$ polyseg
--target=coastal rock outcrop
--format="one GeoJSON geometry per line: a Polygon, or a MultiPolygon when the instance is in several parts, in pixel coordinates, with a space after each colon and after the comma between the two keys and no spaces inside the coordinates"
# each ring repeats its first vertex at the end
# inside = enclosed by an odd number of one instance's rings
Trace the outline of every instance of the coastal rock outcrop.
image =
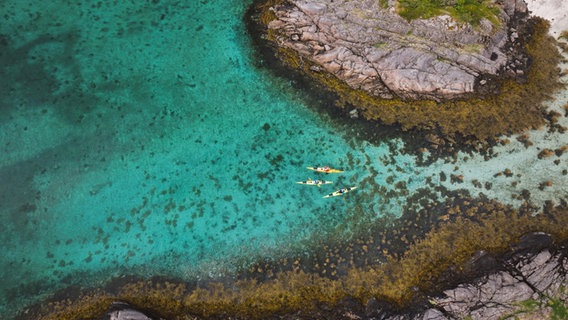
{"type": "Polygon", "coordinates": [[[382,98],[425,99],[441,100],[462,97],[479,92],[492,92],[496,90],[493,79],[506,77],[523,78],[530,61],[522,49],[521,32],[515,28],[523,25],[530,15],[524,0],[500,0],[499,24],[482,18],[477,26],[457,21],[449,15],[442,15],[427,19],[416,19],[408,21],[396,13],[396,1],[389,1],[387,6],[380,1],[316,0],[290,0],[270,7],[275,17],[267,26],[275,35],[274,39],[278,46],[293,50],[301,59],[311,62],[311,72],[328,72],[349,85],[352,89],[363,90],[374,96],[382,98]]]}
{"type": "MultiPolygon", "coordinates": [[[[507,270],[496,272],[481,278],[472,283],[464,284],[452,289],[444,291],[443,296],[431,300],[437,307],[430,312],[438,311],[442,315],[434,319],[442,320],[455,318],[460,319],[469,317],[473,319],[500,319],[508,315],[533,312],[539,314],[548,313],[552,310],[546,310],[549,303],[545,300],[563,293],[562,286],[566,286],[567,280],[565,271],[568,266],[568,262],[563,254],[555,253],[548,250],[544,250],[536,255],[525,256],[517,262],[506,265],[507,270]],[[519,307],[526,301],[532,301],[534,305],[540,307],[539,311],[523,310],[519,307]]],[[[566,299],[565,295],[559,300],[566,299]]]]}
{"type": "MultiPolygon", "coordinates": [[[[387,304],[372,297],[364,306],[358,300],[346,298],[334,306],[326,306],[322,304],[320,308],[275,315],[279,319],[354,319],[397,320],[443,320],[466,319],[478,320],[517,319],[563,319],[568,313],[566,306],[568,299],[568,293],[565,288],[568,284],[568,247],[555,244],[551,235],[541,232],[534,232],[526,235],[508,252],[494,256],[483,250],[474,255],[464,267],[478,276],[448,288],[438,294],[429,294],[420,298],[410,311],[394,310],[387,304]]],[[[124,303],[114,302],[102,320],[158,320],[163,318],[156,316],[149,316],[144,312],[124,303]]],[[[220,319],[234,318],[228,315],[211,318],[220,319]]],[[[187,314],[188,319],[205,319],[187,314]]],[[[234,319],[242,319],[235,315],[234,319]]],[[[169,310],[158,310],[164,312],[169,310]]]]}
{"type": "Polygon", "coordinates": [[[428,297],[430,307],[421,312],[410,315],[390,315],[379,308],[374,308],[366,314],[373,319],[398,320],[425,320],[478,319],[488,320],[509,318],[514,315],[523,319],[551,319],[552,307],[556,303],[558,308],[562,312],[561,304],[565,304],[568,299],[568,294],[565,289],[568,282],[568,259],[565,245],[554,248],[551,235],[540,232],[536,232],[525,235],[521,241],[502,257],[494,257],[486,252],[480,252],[473,257],[465,268],[480,274],[479,277],[445,290],[438,296],[428,297]],[[495,270],[488,273],[487,268],[495,270]]]}

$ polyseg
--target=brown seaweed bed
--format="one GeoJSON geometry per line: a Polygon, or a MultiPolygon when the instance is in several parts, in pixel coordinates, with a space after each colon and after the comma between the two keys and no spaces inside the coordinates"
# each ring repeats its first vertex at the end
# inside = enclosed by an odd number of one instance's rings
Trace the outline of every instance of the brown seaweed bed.
{"type": "Polygon", "coordinates": [[[568,208],[565,203],[559,206],[548,206],[534,215],[535,208],[529,205],[516,209],[491,201],[454,194],[444,203],[433,202],[418,212],[408,212],[398,220],[381,219],[372,230],[358,231],[350,242],[331,242],[327,239],[314,239],[310,252],[318,254],[292,257],[286,259],[260,261],[243,271],[235,278],[197,283],[176,282],[172,279],[132,279],[122,278],[111,281],[103,288],[87,290],[71,288],[61,292],[49,301],[28,309],[21,319],[69,319],[102,318],[113,301],[125,301],[138,308],[167,319],[238,318],[255,319],[292,316],[305,319],[335,314],[339,317],[348,310],[363,310],[372,297],[381,302],[381,307],[392,312],[413,312],[428,305],[427,297],[445,288],[479,275],[478,270],[468,268],[468,262],[480,249],[495,255],[505,252],[525,234],[540,231],[551,234],[556,244],[568,240],[568,208]]]}

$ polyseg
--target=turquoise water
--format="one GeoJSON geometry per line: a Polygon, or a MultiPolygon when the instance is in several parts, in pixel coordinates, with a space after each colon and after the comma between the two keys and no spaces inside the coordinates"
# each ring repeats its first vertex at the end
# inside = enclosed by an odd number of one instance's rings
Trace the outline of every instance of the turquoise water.
{"type": "MultiPolygon", "coordinates": [[[[509,161],[484,162],[474,155],[462,155],[457,164],[438,161],[428,167],[418,167],[416,157],[402,153],[403,143],[399,138],[372,144],[358,137],[356,124],[336,121],[331,115],[306,105],[304,98],[290,83],[254,66],[254,58],[242,19],[249,2],[236,0],[179,2],[164,1],[82,3],[26,1],[2,1],[0,103],[0,242],[4,251],[0,259],[0,314],[10,314],[69,285],[96,286],[121,275],[162,276],[196,279],[230,275],[239,265],[260,256],[272,257],[302,251],[304,241],[346,221],[349,209],[358,204],[369,218],[402,214],[407,197],[430,181],[451,188],[466,188],[506,201],[522,187],[536,188],[541,176],[529,175],[538,143],[530,151],[512,142],[503,153],[509,161]],[[304,167],[322,164],[343,169],[343,174],[324,176],[335,183],[321,188],[299,185],[294,182],[319,177],[304,167]],[[495,175],[504,165],[524,174],[516,188],[501,188],[495,175]],[[464,184],[455,187],[439,179],[440,171],[465,175],[464,184]],[[360,187],[342,198],[321,199],[323,195],[345,186],[360,187]],[[492,191],[475,189],[470,180],[492,181],[497,187],[492,191]],[[395,186],[404,181],[405,189],[395,186]]],[[[565,154],[544,173],[557,181],[552,187],[532,193],[537,202],[565,194],[566,176],[559,173],[567,166],[565,154]]],[[[540,139],[556,146],[566,144],[565,136],[558,134],[540,139]]]]}

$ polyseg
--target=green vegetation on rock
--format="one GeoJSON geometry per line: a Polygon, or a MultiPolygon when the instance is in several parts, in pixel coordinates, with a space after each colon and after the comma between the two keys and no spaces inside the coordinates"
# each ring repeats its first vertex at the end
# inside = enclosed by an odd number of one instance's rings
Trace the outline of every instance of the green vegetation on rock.
{"type": "Polygon", "coordinates": [[[423,18],[425,19],[445,14],[450,15],[458,21],[468,23],[475,26],[479,25],[480,21],[485,18],[495,25],[499,24],[498,14],[500,10],[485,0],[399,0],[399,14],[408,20],[423,18]]]}
{"type": "Polygon", "coordinates": [[[531,299],[520,302],[516,310],[500,318],[504,320],[509,319],[540,319],[557,320],[568,319],[568,306],[565,302],[567,292],[565,287],[561,286],[558,294],[553,296],[547,295],[546,294],[536,299],[531,299]]]}

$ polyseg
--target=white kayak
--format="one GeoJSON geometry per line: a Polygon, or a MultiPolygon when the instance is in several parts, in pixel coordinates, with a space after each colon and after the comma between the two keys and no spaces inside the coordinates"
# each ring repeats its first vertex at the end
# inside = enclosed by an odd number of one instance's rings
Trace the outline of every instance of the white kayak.
{"type": "Polygon", "coordinates": [[[349,192],[357,188],[356,186],[353,187],[343,188],[336,191],[327,195],[323,196],[323,198],[327,198],[332,197],[344,195],[344,194],[349,192]]]}
{"type": "Polygon", "coordinates": [[[328,181],[316,179],[317,180],[313,180],[309,178],[305,181],[299,181],[295,183],[299,184],[310,185],[315,185],[319,187],[319,186],[327,184],[331,184],[334,182],[332,181],[328,181]]]}

